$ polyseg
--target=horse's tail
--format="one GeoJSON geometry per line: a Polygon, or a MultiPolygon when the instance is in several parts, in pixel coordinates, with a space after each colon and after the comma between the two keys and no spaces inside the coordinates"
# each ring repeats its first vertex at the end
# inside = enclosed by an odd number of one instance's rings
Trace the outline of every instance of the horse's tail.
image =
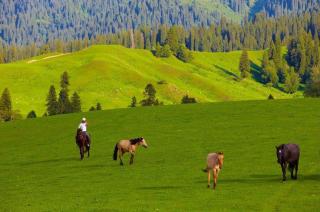
{"type": "Polygon", "coordinates": [[[113,160],[117,160],[118,146],[118,144],[116,144],[114,149],[113,160]]]}

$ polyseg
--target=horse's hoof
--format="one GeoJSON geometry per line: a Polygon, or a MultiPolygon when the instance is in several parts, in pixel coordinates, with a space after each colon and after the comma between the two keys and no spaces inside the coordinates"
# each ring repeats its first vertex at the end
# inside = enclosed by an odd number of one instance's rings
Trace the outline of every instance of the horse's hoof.
{"type": "Polygon", "coordinates": [[[210,185],[207,185],[207,188],[210,188],[210,185]]]}

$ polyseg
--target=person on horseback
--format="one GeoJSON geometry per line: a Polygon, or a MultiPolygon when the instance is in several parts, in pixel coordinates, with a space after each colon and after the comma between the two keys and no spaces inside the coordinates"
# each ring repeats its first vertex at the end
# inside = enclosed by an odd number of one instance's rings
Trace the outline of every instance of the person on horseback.
{"type": "Polygon", "coordinates": [[[78,129],[82,129],[80,130],[85,134],[88,141],[88,145],[92,144],[91,143],[91,141],[88,133],[87,132],[87,128],[88,124],[86,118],[82,118],[82,120],[78,128],[78,129]]]}

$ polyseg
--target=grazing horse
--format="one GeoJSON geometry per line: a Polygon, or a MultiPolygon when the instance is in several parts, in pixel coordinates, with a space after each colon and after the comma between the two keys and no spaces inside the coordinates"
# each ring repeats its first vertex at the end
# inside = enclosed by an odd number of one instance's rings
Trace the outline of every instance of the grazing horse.
{"type": "Polygon", "coordinates": [[[88,158],[90,155],[90,144],[85,133],[83,133],[81,129],[77,129],[77,132],[75,137],[76,141],[76,143],[78,146],[80,150],[80,155],[81,161],[84,157],[84,153],[87,152],[88,154],[88,158]]]}
{"type": "Polygon", "coordinates": [[[131,164],[133,164],[133,160],[135,155],[136,149],[137,151],[138,146],[142,145],[143,147],[147,148],[148,146],[144,138],[140,137],[141,138],[136,138],[128,140],[121,140],[115,145],[113,157],[114,160],[117,160],[117,156],[119,155],[120,163],[120,165],[123,165],[122,156],[123,158],[124,153],[128,152],[131,154],[130,163],[131,164]]]}
{"type": "Polygon", "coordinates": [[[287,180],[286,179],[286,170],[288,163],[289,165],[289,169],[291,173],[291,179],[297,179],[298,166],[299,162],[300,152],[299,146],[296,144],[281,144],[280,146],[276,146],[276,148],[277,162],[281,165],[283,176],[283,181],[287,180]],[[293,174],[294,168],[295,170],[295,177],[293,174]]]}
{"type": "Polygon", "coordinates": [[[209,153],[207,157],[207,166],[203,171],[208,173],[208,186],[206,187],[210,188],[210,180],[211,170],[213,171],[213,175],[214,181],[213,189],[215,189],[217,184],[217,180],[219,172],[222,168],[224,160],[224,153],[222,152],[217,152],[215,153],[209,153]]]}

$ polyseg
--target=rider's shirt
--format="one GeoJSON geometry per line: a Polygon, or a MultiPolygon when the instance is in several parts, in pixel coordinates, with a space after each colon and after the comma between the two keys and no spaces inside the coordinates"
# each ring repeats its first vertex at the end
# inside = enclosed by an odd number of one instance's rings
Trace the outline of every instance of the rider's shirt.
{"type": "Polygon", "coordinates": [[[87,130],[87,124],[85,123],[80,123],[79,128],[80,129],[84,132],[88,131],[87,130]]]}

